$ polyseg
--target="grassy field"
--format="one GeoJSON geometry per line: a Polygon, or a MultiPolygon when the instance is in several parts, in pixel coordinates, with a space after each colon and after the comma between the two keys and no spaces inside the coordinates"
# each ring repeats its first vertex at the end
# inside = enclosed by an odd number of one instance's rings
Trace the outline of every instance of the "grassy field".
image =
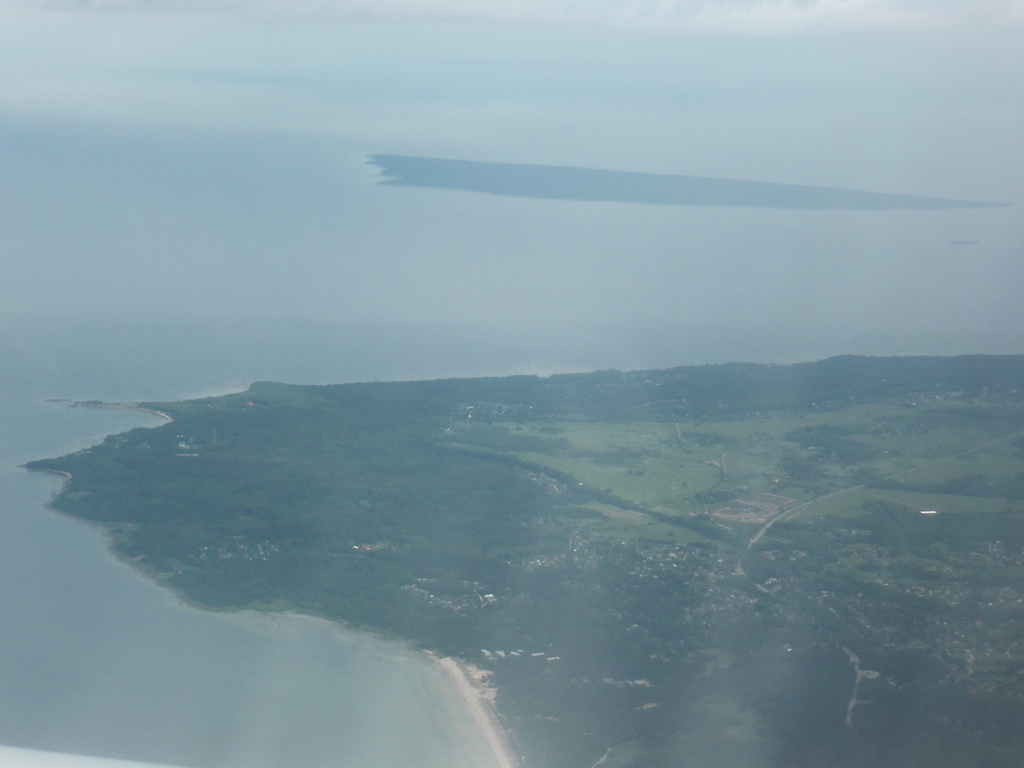
{"type": "Polygon", "coordinates": [[[719,459],[722,453],[720,444],[711,444],[705,447],[678,440],[674,424],[649,422],[612,423],[592,422],[545,422],[536,424],[498,424],[481,429],[465,426],[452,438],[456,441],[501,450],[530,463],[537,464],[571,475],[586,486],[608,492],[635,505],[667,514],[688,515],[704,511],[702,506],[694,501],[694,493],[712,488],[721,478],[721,468],[705,462],[719,459]],[[539,451],[535,442],[527,439],[519,440],[525,448],[504,448],[501,433],[497,429],[520,438],[541,437],[548,438],[548,446],[539,451]]]}
{"type": "Polygon", "coordinates": [[[622,539],[644,539],[685,544],[708,540],[703,536],[688,528],[661,521],[641,512],[596,502],[586,504],[587,509],[592,509],[600,513],[601,517],[579,522],[579,527],[585,530],[596,532],[622,539]]]}
{"type": "Polygon", "coordinates": [[[941,513],[994,512],[1009,509],[1024,513],[1024,500],[909,491],[863,488],[823,500],[805,508],[801,513],[801,518],[828,517],[853,517],[864,514],[864,503],[873,500],[881,500],[900,505],[914,511],[931,510],[941,513]]]}
{"type": "Polygon", "coordinates": [[[1022,499],[960,492],[938,486],[964,476],[982,476],[989,485],[1007,481],[1022,473],[1022,451],[1010,437],[1024,430],[1024,415],[1015,409],[979,404],[939,402],[913,406],[863,405],[821,413],[697,424],[641,421],[624,422],[568,421],[456,425],[446,437],[452,442],[500,452],[572,477],[575,482],[623,500],[621,505],[591,504],[603,517],[591,524],[621,535],[660,539],[696,535],[643,514],[645,510],[685,519],[706,514],[761,493],[776,494],[802,502],[829,496],[805,508],[801,517],[861,515],[866,502],[879,499],[913,509],[955,512],[1024,509],[1022,499]],[[833,492],[861,487],[857,490],[830,496],[833,492]]]}

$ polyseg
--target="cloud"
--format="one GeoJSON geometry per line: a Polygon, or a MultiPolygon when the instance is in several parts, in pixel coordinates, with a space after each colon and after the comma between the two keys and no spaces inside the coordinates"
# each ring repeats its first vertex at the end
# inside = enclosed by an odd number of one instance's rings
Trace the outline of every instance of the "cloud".
{"type": "Polygon", "coordinates": [[[760,36],[803,34],[834,30],[923,29],[971,26],[1024,26],[1024,0],[0,0],[0,8],[97,13],[151,12],[156,13],[212,13],[273,21],[470,22],[528,25],[605,27],[671,34],[735,34],[760,36]]]}

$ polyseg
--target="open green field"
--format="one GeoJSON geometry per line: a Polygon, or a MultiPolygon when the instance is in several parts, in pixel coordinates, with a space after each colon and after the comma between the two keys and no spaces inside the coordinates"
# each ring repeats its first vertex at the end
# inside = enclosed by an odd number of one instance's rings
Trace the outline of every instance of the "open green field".
{"type": "Polygon", "coordinates": [[[590,502],[584,506],[599,513],[601,517],[582,520],[578,522],[579,528],[590,533],[597,533],[624,540],[631,539],[642,539],[687,544],[702,541],[708,541],[706,537],[687,527],[662,521],[642,512],[597,502],[590,502]]]}
{"type": "Polygon", "coordinates": [[[765,492],[804,502],[827,496],[799,513],[803,517],[862,515],[865,502],[878,499],[919,511],[933,509],[946,512],[1024,510],[1023,496],[1010,487],[1024,467],[1014,436],[1024,430],[1024,416],[1016,407],[940,402],[910,407],[885,404],[860,405],[828,412],[697,424],[645,421],[553,421],[456,424],[444,435],[449,442],[508,455],[614,497],[618,503],[588,505],[602,514],[604,527],[619,533],[654,538],[695,535],[642,514],[648,512],[685,519],[701,516],[765,492]],[[859,487],[864,488],[833,496],[829,494],[859,487]]]}
{"type": "Polygon", "coordinates": [[[543,466],[562,474],[570,475],[585,486],[609,492],[633,505],[667,514],[685,516],[703,512],[703,508],[694,498],[695,493],[713,488],[721,476],[720,468],[707,462],[721,459],[721,444],[700,445],[679,441],[674,424],[647,422],[612,423],[592,422],[543,422],[532,424],[503,424],[461,427],[452,437],[453,441],[506,452],[526,462],[543,466]],[[520,439],[506,443],[506,435],[520,439]],[[545,438],[543,444],[529,438],[545,438]]]}
{"type": "Polygon", "coordinates": [[[864,504],[875,499],[906,507],[910,511],[919,513],[923,510],[933,510],[938,513],[995,512],[1010,509],[1017,512],[1024,512],[1024,500],[909,491],[902,491],[890,489],[874,489],[866,487],[823,500],[807,507],[800,514],[800,518],[829,517],[854,517],[864,514],[864,504]]]}

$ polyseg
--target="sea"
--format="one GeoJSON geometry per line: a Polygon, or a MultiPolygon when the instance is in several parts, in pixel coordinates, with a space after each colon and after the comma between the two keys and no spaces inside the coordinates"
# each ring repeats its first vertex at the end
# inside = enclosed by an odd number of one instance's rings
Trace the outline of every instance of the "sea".
{"type": "Polygon", "coordinates": [[[85,448],[111,433],[162,423],[157,417],[137,411],[70,407],[69,400],[164,401],[241,390],[260,379],[310,384],[657,367],[748,359],[782,362],[820,357],[822,350],[804,340],[773,348],[739,333],[731,345],[707,344],[707,334],[680,330],[577,328],[420,326],[287,320],[95,320],[7,317],[0,330],[0,745],[198,768],[487,768],[489,752],[450,682],[424,655],[400,643],[309,617],[251,612],[213,613],[190,607],[110,554],[102,531],[46,507],[62,483],[58,476],[24,471],[23,462],[85,448]]]}

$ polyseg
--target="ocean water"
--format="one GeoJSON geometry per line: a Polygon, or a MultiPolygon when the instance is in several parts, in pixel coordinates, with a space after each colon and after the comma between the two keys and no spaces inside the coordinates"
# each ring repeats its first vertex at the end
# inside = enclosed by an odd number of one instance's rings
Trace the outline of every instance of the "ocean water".
{"type": "MultiPolygon", "coordinates": [[[[123,328],[75,325],[6,327],[0,339],[0,645],[0,745],[202,768],[321,768],[482,768],[488,765],[488,750],[438,667],[403,645],[307,617],[253,613],[218,614],[191,609],[108,554],[101,532],[45,508],[61,478],[19,469],[19,463],[88,446],[106,434],[161,421],[139,412],[72,408],[48,398],[128,400],[173,398],[237,388],[245,383],[238,376],[318,381],[415,375],[416,363],[406,354],[402,367],[389,372],[376,344],[352,341],[327,362],[321,343],[305,358],[293,343],[272,347],[263,329],[250,336],[248,352],[239,353],[245,334],[237,330],[197,336],[194,328],[123,328]]],[[[425,375],[431,360],[419,360],[425,375]]]]}

